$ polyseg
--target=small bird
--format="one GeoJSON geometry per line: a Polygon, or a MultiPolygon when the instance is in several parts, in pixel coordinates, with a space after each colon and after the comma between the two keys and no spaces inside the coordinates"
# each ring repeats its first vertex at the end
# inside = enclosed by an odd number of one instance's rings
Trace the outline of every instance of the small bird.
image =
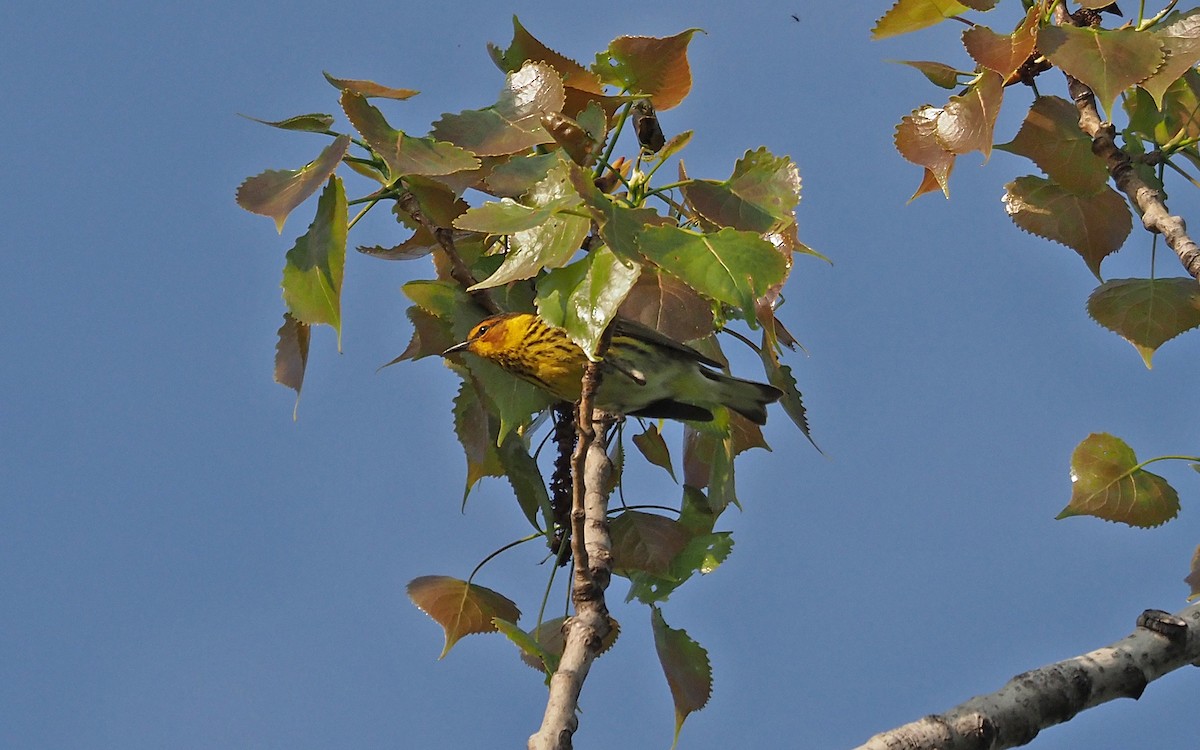
{"type": "MultiPolygon", "coordinates": [[[[720,368],[719,362],[646,326],[621,318],[614,322],[610,344],[602,360],[601,379],[595,399],[597,409],[625,415],[710,422],[717,407],[728,407],[758,425],[766,424],[766,405],[779,399],[783,393],[771,385],[740,379],[708,368],[720,368]]],[[[580,398],[582,376],[587,359],[584,353],[563,331],[528,313],[504,313],[485,319],[472,329],[466,341],[446,349],[443,356],[466,350],[545,390],[561,400],[573,402],[580,398]]]]}

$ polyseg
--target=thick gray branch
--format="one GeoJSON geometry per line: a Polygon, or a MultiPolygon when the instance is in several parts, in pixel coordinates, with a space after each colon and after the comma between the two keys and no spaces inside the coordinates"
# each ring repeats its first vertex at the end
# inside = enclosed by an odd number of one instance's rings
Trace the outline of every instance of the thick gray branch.
{"type": "Polygon", "coordinates": [[[1145,612],[1133,634],[1104,648],[1016,676],[996,692],[974,698],[940,715],[933,715],[875,736],[855,750],[999,750],[1028,744],[1043,729],[1069,720],[1082,711],[1121,697],[1138,698],[1151,681],[1188,664],[1200,666],[1200,602],[1174,614],[1145,612]]]}

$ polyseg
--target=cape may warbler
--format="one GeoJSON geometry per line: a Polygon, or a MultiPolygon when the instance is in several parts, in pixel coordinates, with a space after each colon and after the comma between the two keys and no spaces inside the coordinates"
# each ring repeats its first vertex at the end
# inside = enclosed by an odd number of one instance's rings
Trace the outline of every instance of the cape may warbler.
{"type": "MultiPolygon", "coordinates": [[[[724,405],[759,425],[766,423],[766,405],[781,398],[782,392],[770,385],[735,378],[711,369],[722,366],[707,356],[650,328],[624,319],[615,321],[610,344],[603,360],[600,383],[595,402],[599,409],[620,414],[699,421],[713,420],[713,409],[724,405]]],[[[466,341],[449,348],[444,355],[466,350],[494,363],[510,373],[540,387],[562,400],[578,401],[586,356],[562,329],[552,327],[531,313],[505,313],[486,318],[472,329],[466,341]]]]}

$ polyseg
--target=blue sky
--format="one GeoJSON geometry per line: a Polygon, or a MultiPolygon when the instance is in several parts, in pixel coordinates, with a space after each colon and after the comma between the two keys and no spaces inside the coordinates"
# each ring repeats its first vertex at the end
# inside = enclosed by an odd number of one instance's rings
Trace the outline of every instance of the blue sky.
{"type": "MultiPolygon", "coordinates": [[[[1007,154],[959,159],[949,202],[931,195],[906,206],[920,173],[892,151],[891,130],[902,114],[946,95],[891,59],[941,59],[966,65],[955,25],[876,43],[868,30],[887,4],[812,2],[634,4],[486,3],[294,3],[282,8],[215,2],[185,8],[145,3],[9,10],[0,43],[6,117],[3,304],[0,449],[0,746],[16,748],[477,748],[521,745],[541,720],[543,685],[500,636],[466,638],[440,663],[441,631],[403,595],[407,580],[428,573],[464,576],[491,550],[526,533],[506,483],[486,479],[459,513],[465,464],[448,416],[457,379],[433,358],[377,371],[409,341],[400,285],[429,269],[351,255],[345,276],[343,354],[328,329],[317,331],[297,423],[290,392],[270,381],[283,255],[312,215],[306,203],[278,236],[269,220],[237,209],[232,193],[246,175],[304,164],[325,144],[322,136],[284,133],[244,120],[337,109],[321,70],[425,92],[386,111],[395,125],[420,133],[440,114],[492,103],[501,81],[484,44],[509,42],[513,12],[547,44],[586,62],[618,34],[669,35],[692,26],[693,95],[661,118],[666,132],[697,131],[685,155],[690,175],[724,178],[743,151],[763,145],[797,160],[804,183],[799,236],[835,262],[798,261],[780,316],[810,352],[791,356],[822,456],[776,410],[765,432],[774,449],[739,460],[741,511],[722,517],[737,546],[724,567],[673,595],[663,614],[710,650],[717,682],[711,704],[684,725],[683,747],[777,746],[851,747],[880,731],[995,689],[1014,674],[1118,640],[1144,608],[1180,609],[1188,590],[1181,580],[1196,544],[1195,475],[1181,466],[1162,469],[1183,495],[1183,518],[1151,533],[1087,519],[1052,520],[1067,500],[1069,452],[1091,431],[1115,432],[1144,456],[1196,451],[1195,416],[1187,405],[1198,355],[1195,335],[1165,345],[1148,372],[1130,346],[1088,320],[1082,305],[1095,282],[1074,253],[1017,231],[1001,212],[1001,185],[1032,167],[1007,154]]],[[[645,607],[620,605],[625,583],[615,582],[614,614],[625,626],[617,648],[598,662],[587,685],[576,748],[669,746],[673,719],[668,690],[654,658],[645,607]]],[[[1192,734],[1197,675],[1184,672],[1040,736],[1036,748],[1113,747],[1178,742],[1192,734]]],[[[516,599],[531,622],[545,577],[540,551],[518,550],[487,566],[479,581],[516,599]]],[[[1104,268],[1107,279],[1144,274],[1147,239],[1137,234],[1104,268]]],[[[382,212],[356,227],[353,244],[398,242],[397,226],[382,212]]],[[[666,476],[648,471],[627,478],[644,502],[678,497],[666,476]]],[[[1013,88],[996,140],[1011,139],[1030,93],[1013,88]]],[[[1176,187],[1175,210],[1196,215],[1195,195],[1176,187]]]]}

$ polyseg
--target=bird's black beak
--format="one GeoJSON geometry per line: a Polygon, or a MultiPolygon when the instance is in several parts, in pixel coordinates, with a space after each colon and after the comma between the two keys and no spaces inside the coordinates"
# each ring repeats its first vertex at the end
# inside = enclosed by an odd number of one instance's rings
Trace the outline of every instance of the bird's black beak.
{"type": "Polygon", "coordinates": [[[442,353],[442,356],[446,356],[458,352],[465,351],[469,348],[470,341],[464,341],[449,348],[442,353]]]}

